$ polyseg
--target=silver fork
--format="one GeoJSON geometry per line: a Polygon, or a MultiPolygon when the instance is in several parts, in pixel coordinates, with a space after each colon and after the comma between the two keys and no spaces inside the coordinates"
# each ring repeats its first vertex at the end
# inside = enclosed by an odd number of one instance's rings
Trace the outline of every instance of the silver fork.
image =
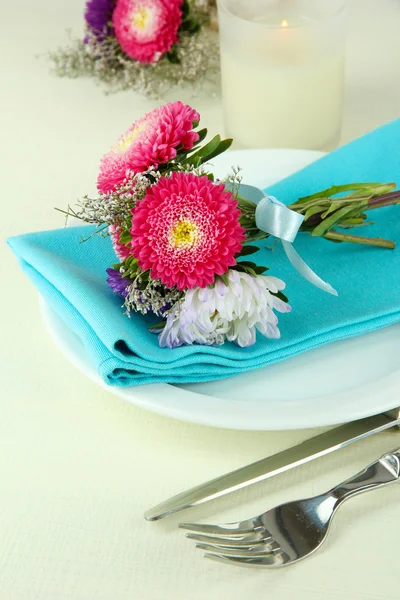
{"type": "Polygon", "coordinates": [[[206,551],[205,557],[232,564],[270,568],[282,567],[296,562],[314,553],[321,545],[327,536],[333,516],[342,503],[353,496],[400,480],[400,448],[383,456],[356,475],[325,493],[311,498],[287,503],[276,507],[251,519],[223,525],[181,523],[179,527],[190,530],[186,536],[196,541],[196,547],[206,551]]]}

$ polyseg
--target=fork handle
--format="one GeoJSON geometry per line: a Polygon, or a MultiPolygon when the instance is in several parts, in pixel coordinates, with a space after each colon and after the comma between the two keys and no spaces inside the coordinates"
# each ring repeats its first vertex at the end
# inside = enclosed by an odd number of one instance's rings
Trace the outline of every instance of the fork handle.
{"type": "Polygon", "coordinates": [[[328,492],[338,500],[338,504],[353,496],[400,480],[400,449],[396,449],[386,454],[376,461],[372,463],[367,467],[356,475],[350,478],[328,492]]]}

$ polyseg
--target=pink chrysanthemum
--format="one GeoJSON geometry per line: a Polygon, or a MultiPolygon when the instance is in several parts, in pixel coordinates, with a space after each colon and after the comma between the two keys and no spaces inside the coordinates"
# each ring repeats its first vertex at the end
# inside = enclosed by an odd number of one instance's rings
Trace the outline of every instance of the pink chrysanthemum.
{"type": "Polygon", "coordinates": [[[235,254],[241,250],[245,231],[239,223],[240,211],[231,193],[225,190],[223,184],[215,185],[205,176],[198,177],[191,173],[173,172],[170,178],[162,177],[158,183],[149,188],[145,197],[137,205],[133,212],[132,226],[131,230],[133,255],[138,259],[138,264],[145,271],[150,269],[152,278],[159,279],[169,288],[176,286],[181,290],[197,286],[204,287],[213,283],[216,275],[222,275],[232,266],[236,264],[235,254]]]}
{"type": "Polygon", "coordinates": [[[109,228],[111,238],[114,250],[117,257],[122,261],[128,258],[131,254],[131,249],[125,245],[120,243],[120,237],[122,230],[120,226],[115,225],[111,225],[109,228]]]}
{"type": "Polygon", "coordinates": [[[178,30],[182,20],[181,8],[184,0],[117,0],[112,20],[116,37],[123,51],[131,58],[143,63],[155,63],[178,42],[178,30]]]}
{"type": "Polygon", "coordinates": [[[197,132],[193,131],[193,124],[200,120],[200,114],[189,106],[178,101],[173,103],[169,103],[153,110],[134,123],[102,159],[97,184],[100,193],[107,193],[111,191],[127,177],[130,172],[138,173],[167,162],[176,157],[178,147],[189,151],[199,139],[197,132]]]}

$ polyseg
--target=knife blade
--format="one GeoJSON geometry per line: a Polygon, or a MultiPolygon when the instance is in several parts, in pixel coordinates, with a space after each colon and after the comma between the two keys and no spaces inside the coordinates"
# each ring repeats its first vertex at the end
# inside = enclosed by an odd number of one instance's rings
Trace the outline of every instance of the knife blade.
{"type": "Polygon", "coordinates": [[[169,499],[148,510],[144,515],[145,519],[149,521],[155,521],[180,511],[203,503],[266,479],[345,447],[352,443],[366,438],[374,434],[396,426],[400,426],[400,407],[388,412],[369,417],[342,425],[271,456],[245,466],[192,488],[169,499]]]}

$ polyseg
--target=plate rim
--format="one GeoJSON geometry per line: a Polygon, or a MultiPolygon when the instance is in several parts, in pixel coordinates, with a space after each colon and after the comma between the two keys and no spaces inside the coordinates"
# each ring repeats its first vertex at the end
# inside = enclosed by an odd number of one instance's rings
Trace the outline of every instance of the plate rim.
{"type": "MultiPolygon", "coordinates": [[[[363,409],[356,404],[350,406],[345,416],[332,414],[326,419],[318,413],[305,421],[283,421],[279,418],[267,423],[264,418],[261,423],[256,421],[254,417],[243,419],[243,413],[252,413],[251,407],[257,408],[259,401],[252,403],[205,394],[193,390],[183,389],[177,385],[165,383],[157,383],[125,388],[107,385],[95,371],[82,362],[66,343],[62,336],[58,336],[53,324],[55,317],[66,330],[70,331],[43,298],[39,294],[39,306],[47,330],[56,346],[77,369],[91,380],[114,395],[149,411],[178,420],[216,428],[228,429],[262,431],[307,429],[315,427],[327,427],[358,419],[392,409],[400,403],[389,399],[385,405],[380,397],[380,404],[375,413],[368,409],[363,409]],[[167,402],[154,402],[152,391],[158,396],[168,396],[173,390],[173,395],[179,399],[183,396],[196,399],[203,406],[217,402],[222,406],[226,405],[230,410],[228,414],[224,413],[222,420],[213,413],[209,414],[205,411],[186,412],[182,406],[174,406],[167,402]]],[[[267,156],[272,154],[309,156],[315,160],[326,154],[317,150],[281,149],[254,149],[232,150],[224,156],[254,154],[267,156]]],[[[392,392],[400,384],[399,380],[385,383],[385,395],[391,398],[392,392]]],[[[328,401],[335,403],[335,398],[349,394],[348,390],[323,396],[324,404],[328,401]]],[[[374,394],[370,383],[364,386],[358,386],[358,391],[365,386],[365,395],[374,394]]],[[[285,405],[288,411],[293,401],[282,400],[281,406],[285,405]]],[[[306,402],[302,399],[303,406],[306,407],[306,402]]],[[[315,396],[310,402],[316,402],[315,396]]]]}

